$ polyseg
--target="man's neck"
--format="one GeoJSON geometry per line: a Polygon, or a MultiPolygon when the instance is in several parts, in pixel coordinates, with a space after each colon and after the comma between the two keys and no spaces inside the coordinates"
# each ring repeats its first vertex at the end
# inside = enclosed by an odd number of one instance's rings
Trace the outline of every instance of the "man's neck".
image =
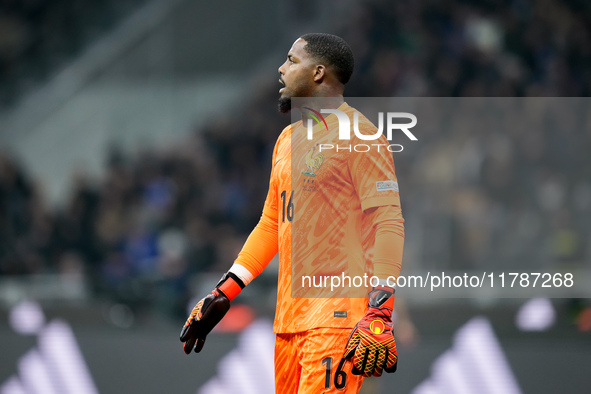
{"type": "MultiPolygon", "coordinates": [[[[303,108],[308,108],[318,112],[322,109],[336,109],[340,107],[344,102],[343,96],[337,96],[335,97],[314,97],[308,101],[304,101],[303,105],[300,105],[300,109],[303,108]]],[[[306,111],[302,111],[302,122],[309,118],[309,115],[306,114],[306,111]]]]}

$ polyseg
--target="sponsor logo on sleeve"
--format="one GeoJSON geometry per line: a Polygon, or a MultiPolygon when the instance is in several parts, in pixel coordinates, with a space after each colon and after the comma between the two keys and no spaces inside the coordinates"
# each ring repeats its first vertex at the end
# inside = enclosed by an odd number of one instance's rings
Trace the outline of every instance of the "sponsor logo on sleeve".
{"type": "Polygon", "coordinates": [[[395,181],[389,180],[387,181],[377,181],[376,183],[376,187],[377,191],[386,191],[390,190],[398,192],[399,190],[398,183],[395,181]]]}

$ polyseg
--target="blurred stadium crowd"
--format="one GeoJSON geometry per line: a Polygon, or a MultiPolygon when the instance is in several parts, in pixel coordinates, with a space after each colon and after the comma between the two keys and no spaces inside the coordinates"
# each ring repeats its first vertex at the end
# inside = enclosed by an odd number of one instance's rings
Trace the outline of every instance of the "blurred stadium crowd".
{"type": "Polygon", "coordinates": [[[0,107],[14,104],[18,98],[52,76],[55,71],[63,66],[89,44],[98,38],[125,16],[138,6],[146,2],[145,0],[3,0],[0,3],[0,107]]]}
{"type": "MultiPolygon", "coordinates": [[[[193,273],[225,270],[231,264],[248,233],[257,222],[267,190],[271,154],[276,137],[290,120],[276,112],[277,84],[273,73],[257,76],[257,95],[232,116],[214,119],[176,146],[151,148],[134,157],[113,148],[108,159],[108,173],[99,184],[90,183],[83,174],[76,174],[69,202],[60,210],[48,207],[38,186],[19,162],[5,153],[0,155],[0,275],[22,275],[50,272],[86,275],[97,294],[105,294],[130,304],[151,302],[165,311],[183,316],[193,273]]],[[[377,0],[358,3],[335,33],[342,35],[351,45],[356,56],[356,72],[345,94],[352,97],[391,96],[452,97],[467,96],[589,96],[591,92],[591,3],[584,0],[460,0],[396,2],[377,0]]],[[[451,239],[450,255],[438,258],[436,248],[429,256],[430,244],[421,245],[428,260],[446,259],[446,268],[477,268],[500,259],[510,262],[533,257],[549,264],[568,264],[591,260],[591,189],[591,170],[587,153],[591,150],[591,114],[587,118],[561,128],[545,125],[524,134],[475,132],[471,134],[451,128],[397,167],[397,175],[407,194],[402,196],[403,209],[414,204],[418,191],[429,194],[446,184],[445,209],[431,211],[427,217],[445,224],[442,228],[429,221],[421,224],[425,229],[441,228],[451,239]],[[462,164],[454,167],[444,161],[453,156],[462,164]]],[[[39,62],[22,56],[39,56],[29,44],[16,44],[8,25],[0,21],[0,51],[2,86],[18,71],[33,76],[34,72],[16,65],[39,62]]],[[[41,34],[44,38],[29,41],[48,51],[60,38],[44,32],[51,30],[51,21],[41,24],[36,13],[12,13],[21,2],[2,1],[1,19],[23,26],[34,26],[28,34],[41,34]]],[[[41,6],[45,1],[28,1],[23,3],[41,6]]],[[[443,233],[428,236],[441,238],[443,233]]]]}

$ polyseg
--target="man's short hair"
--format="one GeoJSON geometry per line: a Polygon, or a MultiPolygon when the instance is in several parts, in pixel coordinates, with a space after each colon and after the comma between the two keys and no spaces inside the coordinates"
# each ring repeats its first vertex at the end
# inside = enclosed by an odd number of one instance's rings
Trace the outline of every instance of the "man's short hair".
{"type": "Polygon", "coordinates": [[[349,80],[352,74],[354,66],[354,59],[352,51],[346,41],[339,37],[334,35],[323,33],[308,33],[300,37],[308,43],[304,48],[308,54],[320,61],[326,62],[328,66],[334,68],[337,78],[341,83],[346,84],[349,80]]]}

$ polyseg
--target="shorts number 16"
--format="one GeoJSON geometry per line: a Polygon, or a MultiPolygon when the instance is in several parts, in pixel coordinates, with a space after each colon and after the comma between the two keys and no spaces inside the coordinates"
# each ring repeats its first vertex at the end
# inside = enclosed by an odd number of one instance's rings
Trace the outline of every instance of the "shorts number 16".
{"type": "MultiPolygon", "coordinates": [[[[342,369],[346,360],[343,358],[339,363],[336,372],[335,370],[334,382],[335,388],[339,389],[343,389],[346,385],[347,379],[347,374],[342,369]]],[[[322,360],[322,364],[326,366],[325,386],[326,390],[331,388],[331,374],[332,364],[333,360],[332,357],[327,357],[322,360]]]]}

